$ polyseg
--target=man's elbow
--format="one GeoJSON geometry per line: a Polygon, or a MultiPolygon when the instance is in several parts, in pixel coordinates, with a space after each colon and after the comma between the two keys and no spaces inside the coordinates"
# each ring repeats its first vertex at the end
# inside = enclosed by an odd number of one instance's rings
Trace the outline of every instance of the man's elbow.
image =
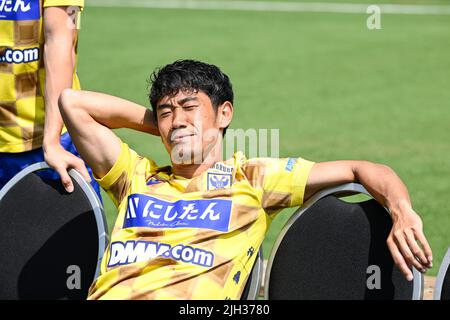
{"type": "Polygon", "coordinates": [[[61,113],[63,116],[68,114],[70,110],[73,110],[75,106],[76,94],[76,90],[70,89],[64,89],[61,93],[58,99],[58,103],[59,109],[61,113]]]}
{"type": "Polygon", "coordinates": [[[389,166],[385,164],[368,161],[363,160],[365,161],[357,161],[353,167],[353,171],[356,178],[359,182],[359,178],[363,175],[367,175],[369,173],[374,173],[381,176],[394,173],[395,174],[394,170],[389,166]]]}
{"type": "Polygon", "coordinates": [[[389,166],[385,164],[381,163],[371,162],[367,162],[369,166],[370,166],[375,169],[384,172],[393,172],[393,169],[389,166]]]}

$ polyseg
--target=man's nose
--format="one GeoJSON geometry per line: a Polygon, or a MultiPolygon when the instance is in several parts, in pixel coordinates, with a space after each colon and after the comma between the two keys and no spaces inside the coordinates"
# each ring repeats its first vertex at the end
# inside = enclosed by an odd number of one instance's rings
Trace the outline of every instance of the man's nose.
{"type": "Polygon", "coordinates": [[[186,116],[182,108],[174,108],[173,113],[172,123],[172,127],[175,128],[186,127],[187,125],[186,120],[186,116]]]}

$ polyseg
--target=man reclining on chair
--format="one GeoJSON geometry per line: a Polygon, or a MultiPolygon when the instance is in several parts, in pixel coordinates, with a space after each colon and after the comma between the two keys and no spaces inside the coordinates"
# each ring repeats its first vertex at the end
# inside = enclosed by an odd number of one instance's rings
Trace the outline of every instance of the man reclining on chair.
{"type": "Polygon", "coordinates": [[[412,279],[412,266],[423,272],[432,266],[432,252],[423,233],[421,220],[412,208],[407,189],[398,176],[387,166],[364,161],[339,161],[314,163],[301,158],[287,158],[281,159],[259,158],[248,159],[239,151],[230,159],[222,160],[222,138],[233,117],[233,92],[229,78],[215,66],[191,60],[182,60],[166,66],[152,75],[152,86],[149,96],[153,112],[143,106],[115,97],[95,92],[65,90],[60,97],[60,109],[68,129],[79,152],[92,169],[100,184],[109,194],[118,208],[118,217],[111,236],[111,242],[103,258],[100,275],[91,287],[88,299],[239,299],[271,220],[282,208],[299,206],[312,195],[322,189],[350,182],[359,182],[382,204],[390,210],[394,225],[387,241],[395,263],[408,279],[412,279]],[[113,133],[113,128],[130,128],[159,136],[171,158],[172,166],[158,167],[154,161],[139,155],[113,133]]]}

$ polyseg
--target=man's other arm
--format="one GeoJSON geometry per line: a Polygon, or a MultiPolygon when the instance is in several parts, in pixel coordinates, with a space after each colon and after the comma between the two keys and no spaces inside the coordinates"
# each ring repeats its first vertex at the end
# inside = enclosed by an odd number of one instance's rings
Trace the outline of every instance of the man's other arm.
{"type": "Polygon", "coordinates": [[[393,223],[393,227],[387,240],[388,245],[394,261],[408,280],[412,280],[413,275],[410,269],[414,267],[423,273],[432,266],[432,252],[423,232],[423,227],[421,219],[413,209],[411,203],[407,188],[395,172],[387,166],[366,161],[333,161],[314,164],[309,175],[305,192],[305,200],[322,189],[346,183],[355,182],[361,183],[378,202],[389,209],[393,223]]]}

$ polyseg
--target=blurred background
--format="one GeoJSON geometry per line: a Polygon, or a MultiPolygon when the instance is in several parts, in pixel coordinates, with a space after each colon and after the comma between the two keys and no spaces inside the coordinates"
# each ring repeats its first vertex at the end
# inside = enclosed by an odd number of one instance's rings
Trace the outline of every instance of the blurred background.
{"type": "MultiPolygon", "coordinates": [[[[302,1],[283,2],[272,0],[262,1],[142,1],[87,0],[81,22],[78,71],[83,89],[105,92],[149,106],[147,81],[153,69],[183,58],[197,59],[217,65],[230,76],[235,94],[235,116],[230,128],[249,128],[280,129],[280,157],[302,157],[316,162],[341,159],[364,159],[387,164],[397,172],[409,188],[414,207],[424,221],[425,231],[434,252],[434,266],[428,274],[434,276],[450,243],[450,0],[400,0],[396,1],[344,0],[327,0],[325,4],[311,1],[305,8],[302,1]],[[370,4],[397,6],[381,8],[381,29],[368,29],[366,8],[370,4]],[[384,13],[390,10],[397,13],[384,13]]],[[[123,129],[116,133],[139,153],[152,158],[160,165],[170,164],[169,158],[159,138],[123,129]]],[[[273,223],[264,243],[264,257],[268,257],[275,238],[295,208],[281,212],[273,223]]],[[[110,231],[118,214],[107,194],[103,195],[110,231]]]]}

